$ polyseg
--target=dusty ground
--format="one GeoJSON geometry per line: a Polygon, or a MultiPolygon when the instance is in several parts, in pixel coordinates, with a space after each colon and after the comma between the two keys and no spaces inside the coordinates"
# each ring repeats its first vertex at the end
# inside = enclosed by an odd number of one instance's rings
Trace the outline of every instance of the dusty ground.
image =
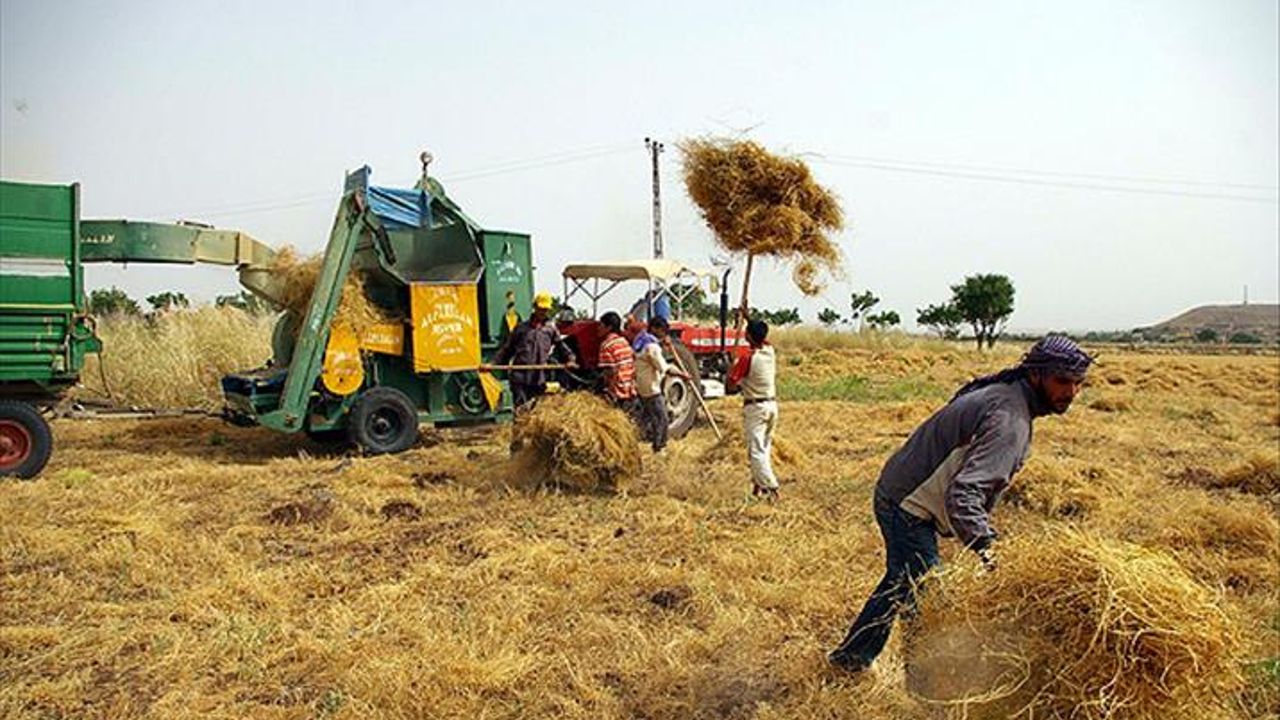
{"type": "MultiPolygon", "coordinates": [[[[782,410],[782,502],[772,506],[749,501],[744,461],[702,426],[662,457],[647,458],[643,477],[619,495],[516,491],[498,481],[507,454],[505,429],[428,433],[416,449],[395,457],[347,458],[295,437],[225,426],[214,420],[58,421],[55,458],[39,481],[0,483],[0,717],[524,718],[927,718],[947,711],[907,694],[896,639],[872,676],[858,682],[833,676],[823,661],[880,575],[881,545],[870,511],[870,491],[881,462],[962,380],[1013,360],[1012,351],[983,356],[966,349],[804,350],[781,348],[786,395],[782,410]]],[[[1068,416],[1037,422],[1033,457],[996,517],[1004,534],[1053,533],[1067,523],[1168,551],[1208,585],[1247,633],[1249,687],[1236,701],[1239,717],[1266,717],[1280,709],[1280,525],[1273,488],[1280,469],[1280,361],[1275,357],[1197,357],[1112,354],[1068,416]]],[[[736,402],[726,399],[715,408],[725,423],[736,422],[736,402]]]]}

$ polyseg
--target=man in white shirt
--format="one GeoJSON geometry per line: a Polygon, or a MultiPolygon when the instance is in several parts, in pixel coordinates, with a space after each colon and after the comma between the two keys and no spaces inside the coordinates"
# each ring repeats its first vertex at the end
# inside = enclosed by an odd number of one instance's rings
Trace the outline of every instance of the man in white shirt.
{"type": "Polygon", "coordinates": [[[641,425],[646,437],[651,443],[654,452],[661,451],[666,444],[669,420],[663,388],[663,381],[668,374],[688,378],[685,374],[669,365],[663,356],[662,347],[669,330],[668,322],[661,316],[655,315],[648,322],[647,330],[640,333],[634,340],[636,389],[640,400],[641,425]]]}
{"type": "Polygon", "coordinates": [[[771,464],[772,436],[778,420],[778,406],[776,400],[776,360],[773,346],[767,343],[768,325],[759,319],[747,323],[746,333],[749,349],[738,358],[728,377],[729,385],[739,387],[743,398],[744,432],[747,444],[753,494],[773,501],[777,499],[779,485],[771,464]]]}

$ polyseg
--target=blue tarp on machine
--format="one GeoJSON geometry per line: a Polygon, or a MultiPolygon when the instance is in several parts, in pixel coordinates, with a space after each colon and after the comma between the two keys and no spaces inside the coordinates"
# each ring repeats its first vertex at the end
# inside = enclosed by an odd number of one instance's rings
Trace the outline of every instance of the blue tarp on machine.
{"type": "Polygon", "coordinates": [[[423,190],[382,187],[369,185],[369,180],[372,170],[367,165],[347,174],[343,191],[364,190],[370,208],[388,230],[410,230],[430,227],[431,222],[430,205],[430,195],[423,190]]]}
{"type": "Polygon", "coordinates": [[[430,196],[424,191],[416,189],[406,189],[369,186],[367,190],[367,196],[371,210],[388,229],[416,229],[430,226],[430,196]]]}

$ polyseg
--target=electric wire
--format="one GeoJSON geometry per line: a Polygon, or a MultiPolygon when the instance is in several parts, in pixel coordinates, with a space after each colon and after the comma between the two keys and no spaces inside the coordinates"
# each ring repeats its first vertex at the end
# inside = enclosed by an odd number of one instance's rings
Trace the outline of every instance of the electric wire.
{"type": "Polygon", "coordinates": [[[1129,186],[1041,179],[968,172],[950,171],[924,167],[913,167],[880,163],[844,161],[828,156],[814,156],[815,161],[837,166],[893,172],[1022,185],[1136,194],[1225,200],[1271,204],[1280,203],[1280,198],[1222,192],[1218,193],[1168,189],[1133,187],[1129,186]]]}
{"type": "MultiPolygon", "coordinates": [[[[636,149],[629,143],[625,145],[600,146],[560,152],[526,159],[506,162],[446,176],[441,181],[452,183],[591,160],[607,157],[636,149]]],[[[182,213],[160,213],[164,215],[175,215],[187,218],[253,214],[303,206],[326,200],[333,201],[337,195],[332,191],[327,191],[298,196],[248,203],[215,207],[182,213]]]]}
{"type": "MultiPolygon", "coordinates": [[[[1277,204],[1280,198],[1257,195],[1176,188],[1225,188],[1243,190],[1276,191],[1276,186],[1260,184],[1085,172],[1076,172],[960,163],[907,160],[837,153],[805,153],[813,161],[836,166],[885,172],[925,175],[963,180],[1094,191],[1277,204]],[[1103,180],[1111,183],[1087,182],[1083,180],[1103,180]],[[1172,187],[1142,187],[1142,185],[1160,185],[1172,187]],[[1068,178],[1079,178],[1083,181],[1073,181],[1068,178]]],[[[529,158],[507,161],[447,175],[441,179],[449,184],[594,160],[640,150],[637,143],[618,143],[567,150],[529,158]]],[[[210,207],[194,211],[160,214],[191,218],[248,215],[295,208],[335,199],[334,191],[318,192],[268,200],[210,207]]],[[[675,157],[667,157],[667,162],[679,162],[675,157]]]]}

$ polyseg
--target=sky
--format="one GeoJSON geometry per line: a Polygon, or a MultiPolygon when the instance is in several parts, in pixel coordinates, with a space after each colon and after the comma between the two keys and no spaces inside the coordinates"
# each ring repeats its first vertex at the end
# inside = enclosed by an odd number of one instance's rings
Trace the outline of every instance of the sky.
{"type": "MultiPolygon", "coordinates": [[[[81,185],[83,216],[163,221],[190,219],[242,230],[269,244],[320,252],[327,238],[345,172],[368,164],[375,184],[410,187],[420,172],[418,153],[427,148],[451,197],[485,227],[532,233],[538,284],[559,294],[563,265],[651,254],[651,174],[645,136],[667,143],[660,164],[666,255],[704,266],[718,249],[680,183],[679,140],[706,135],[744,137],[807,160],[817,180],[840,196],[849,224],[839,236],[846,274],[815,298],[802,298],[785,267],[766,262],[751,286],[753,305],[798,308],[810,322],[825,307],[847,312],[849,295],[869,288],[911,328],[917,308],[948,299],[950,286],[975,273],[1005,273],[1017,287],[1011,330],[1107,330],[1150,325],[1196,305],[1241,302],[1276,302],[1280,292],[1279,6],[1275,0],[1177,0],[778,2],[171,2],[0,0],[0,178],[81,185]]],[[[134,266],[88,268],[89,287],[118,285],[137,297],[172,289],[204,301],[239,288],[227,268],[134,266]]]]}

